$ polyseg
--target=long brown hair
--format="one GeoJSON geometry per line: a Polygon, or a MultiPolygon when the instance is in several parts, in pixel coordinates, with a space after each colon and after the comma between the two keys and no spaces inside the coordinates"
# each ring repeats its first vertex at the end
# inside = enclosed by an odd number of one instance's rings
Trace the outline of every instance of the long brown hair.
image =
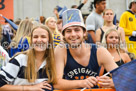
{"type": "Polygon", "coordinates": [[[17,53],[15,56],[22,53],[27,55],[28,57],[26,70],[25,68],[25,77],[28,81],[29,82],[35,82],[36,78],[37,80],[38,75],[36,69],[35,55],[35,51],[33,47],[32,49],[33,32],[35,29],[40,28],[41,28],[48,32],[49,36],[48,34],[49,38],[49,42],[50,46],[46,49],[44,57],[44,61],[46,58],[46,64],[43,70],[46,70],[46,73],[48,77],[48,82],[51,83],[55,84],[56,82],[56,77],[55,64],[54,55],[53,42],[52,35],[50,31],[46,26],[42,25],[38,26],[32,29],[31,40],[31,48],[28,50],[24,52],[17,53]]]}
{"type": "MultiPolygon", "coordinates": [[[[49,41],[50,47],[47,48],[44,56],[44,59],[46,59],[46,63],[47,63],[44,69],[45,70],[46,68],[46,73],[48,77],[48,81],[54,83],[56,83],[56,79],[55,64],[54,55],[53,42],[52,35],[48,27],[43,25],[39,25],[41,26],[38,26],[32,29],[31,40],[31,44],[32,46],[33,32],[34,30],[38,28],[41,28],[47,31],[49,35],[49,41]]],[[[30,81],[34,82],[36,80],[37,74],[36,70],[35,69],[35,64],[36,66],[34,59],[35,61],[34,57],[35,59],[35,52],[33,48],[28,52],[28,62],[26,70],[25,74],[26,73],[25,75],[28,80],[28,81],[32,82],[30,81]]]]}

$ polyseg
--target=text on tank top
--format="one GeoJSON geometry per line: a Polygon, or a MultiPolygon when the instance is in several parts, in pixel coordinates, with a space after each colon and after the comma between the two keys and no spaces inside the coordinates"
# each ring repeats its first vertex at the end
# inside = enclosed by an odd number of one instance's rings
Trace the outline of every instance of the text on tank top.
{"type": "Polygon", "coordinates": [[[97,50],[96,45],[92,45],[91,49],[90,52],[91,50],[90,58],[88,66],[85,67],[80,64],[74,59],[70,53],[69,49],[67,47],[67,60],[66,65],[64,69],[64,75],[65,79],[74,80],[85,79],[89,77],[90,76],[94,76],[95,78],[98,74],[99,66],[97,60],[97,55],[96,57],[97,50]]]}

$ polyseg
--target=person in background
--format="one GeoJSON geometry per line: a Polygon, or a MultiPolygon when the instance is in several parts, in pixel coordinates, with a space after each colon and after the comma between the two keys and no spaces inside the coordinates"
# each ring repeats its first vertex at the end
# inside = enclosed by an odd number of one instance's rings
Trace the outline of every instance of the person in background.
{"type": "Polygon", "coordinates": [[[10,54],[9,54],[11,58],[15,53],[19,52],[24,51],[25,51],[29,48],[30,42],[30,37],[33,26],[32,22],[27,19],[23,20],[22,20],[18,27],[18,29],[15,36],[10,44],[10,54]]]}
{"type": "Polygon", "coordinates": [[[59,32],[61,33],[62,31],[62,19],[58,19],[60,20],[57,20],[57,27],[59,32]]]}
{"type": "Polygon", "coordinates": [[[21,18],[17,18],[19,19],[16,19],[15,24],[18,25],[20,24],[21,20],[21,18]]]}
{"type": "Polygon", "coordinates": [[[96,31],[96,42],[102,42],[103,37],[105,32],[110,29],[113,29],[113,27],[116,31],[117,29],[117,31],[121,37],[122,44],[123,42],[125,45],[125,34],[123,28],[117,26],[113,24],[114,13],[112,9],[106,9],[103,13],[104,22],[104,26],[103,26],[96,31]]]}
{"type": "Polygon", "coordinates": [[[35,27],[40,25],[44,25],[43,24],[39,22],[35,19],[33,18],[28,19],[32,22],[34,28],[35,27]]]}
{"type": "MultiPolygon", "coordinates": [[[[9,52],[9,49],[8,48],[12,38],[13,38],[13,32],[12,28],[8,22],[8,21],[5,20],[5,23],[7,24],[3,25],[2,32],[1,46],[8,52],[9,52]]],[[[10,18],[9,20],[13,22],[12,18],[11,20],[10,18]]]]}
{"type": "Polygon", "coordinates": [[[56,82],[55,62],[54,57],[54,53],[53,44],[52,35],[50,31],[46,26],[42,25],[43,26],[38,26],[32,29],[31,40],[31,49],[27,50],[27,51],[16,54],[9,62],[6,66],[7,67],[3,67],[1,72],[0,73],[0,91],[51,91],[49,90],[53,91],[52,83],[53,84],[57,83],[56,82]],[[49,46],[48,47],[48,42],[51,45],[49,46]]]}
{"type": "Polygon", "coordinates": [[[61,35],[59,31],[58,30],[57,26],[57,22],[55,18],[53,17],[48,17],[45,22],[45,25],[47,25],[51,31],[52,35],[53,35],[54,47],[55,47],[60,43],[61,39],[61,35]]]}
{"type": "MultiPolygon", "coordinates": [[[[114,61],[115,61],[118,66],[120,66],[131,61],[131,58],[130,60],[129,55],[124,51],[126,50],[122,50],[126,47],[122,46],[121,45],[121,37],[117,30],[114,28],[113,29],[109,29],[105,32],[102,42],[103,46],[105,46],[112,56],[114,61]]],[[[113,80],[108,78],[112,76],[109,75],[105,77],[100,77],[102,79],[97,81],[100,81],[99,86],[102,87],[103,87],[104,84],[109,84],[106,82],[113,83],[113,80]]],[[[99,76],[101,76],[105,74],[106,73],[108,72],[105,70],[104,71],[104,67],[101,67],[99,76]]],[[[112,86],[108,85],[106,86],[105,87],[105,88],[109,88],[112,86]]],[[[110,84],[113,85],[115,84],[110,84]]],[[[97,78],[99,79],[99,77],[97,78]]]]}
{"type": "Polygon", "coordinates": [[[54,8],[53,12],[55,15],[58,21],[60,19],[59,15],[58,8],[54,8]]]}
{"type": "Polygon", "coordinates": [[[81,10],[82,7],[86,4],[88,0],[83,0],[83,1],[79,6],[75,5],[72,5],[71,8],[73,8],[81,10]]]}
{"type": "Polygon", "coordinates": [[[125,38],[127,45],[128,52],[133,53],[134,53],[136,57],[136,15],[135,16],[136,12],[136,0],[132,0],[129,6],[129,10],[125,11],[122,15],[121,14],[119,26],[123,28],[125,33],[125,38]]]}
{"type": "MultiPolygon", "coordinates": [[[[81,10],[82,7],[86,4],[88,0],[83,0],[83,2],[78,6],[76,5],[72,5],[71,8],[73,8],[81,10]]],[[[61,17],[59,15],[59,11],[61,11],[60,9],[58,12],[58,6],[56,9],[55,7],[53,11],[54,13],[57,18],[57,20],[61,19],[61,17]]]]}
{"type": "MultiPolygon", "coordinates": [[[[87,88],[92,88],[94,87],[99,83],[96,77],[97,75],[98,77],[99,68],[100,66],[104,66],[104,69],[105,67],[107,71],[111,71],[113,69],[117,67],[117,66],[112,58],[111,54],[107,51],[107,49],[100,47],[102,48],[96,48],[96,45],[90,45],[84,42],[84,38],[86,35],[86,29],[83,20],[82,15],[80,10],[76,9],[69,9],[71,10],[66,10],[63,14],[63,26],[62,33],[64,38],[65,43],[62,43],[55,48],[55,53],[57,77],[57,84],[54,85],[54,88],[59,89],[68,89],[87,88]]],[[[110,85],[110,83],[107,84],[110,85]]]]}
{"type": "Polygon", "coordinates": [[[44,25],[46,20],[47,19],[43,16],[40,16],[40,23],[44,25]]]}
{"type": "Polygon", "coordinates": [[[103,26],[104,22],[102,15],[102,14],[106,7],[106,0],[94,0],[94,4],[95,10],[92,12],[90,14],[87,18],[86,21],[86,28],[88,33],[90,34],[94,44],[95,42],[96,44],[96,38],[95,40],[96,37],[95,36],[96,30],[103,26]]]}

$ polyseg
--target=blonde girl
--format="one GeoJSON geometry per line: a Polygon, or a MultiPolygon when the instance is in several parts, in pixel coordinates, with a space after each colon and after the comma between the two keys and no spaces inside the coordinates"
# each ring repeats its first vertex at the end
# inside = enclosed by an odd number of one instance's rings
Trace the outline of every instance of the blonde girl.
{"type": "Polygon", "coordinates": [[[47,27],[42,25],[43,26],[38,26],[34,28],[33,27],[31,38],[31,48],[28,50],[24,52],[19,53],[14,56],[7,65],[6,67],[3,67],[1,72],[0,73],[0,91],[6,91],[10,90],[15,91],[45,91],[44,89],[52,90],[52,84],[55,84],[56,82],[56,77],[55,66],[54,55],[53,44],[52,35],[50,31],[47,27]]]}
{"type": "Polygon", "coordinates": [[[45,25],[47,25],[51,31],[53,36],[54,47],[56,47],[60,42],[62,38],[61,35],[62,34],[58,31],[57,26],[57,22],[55,18],[53,17],[48,17],[45,22],[45,25]]]}

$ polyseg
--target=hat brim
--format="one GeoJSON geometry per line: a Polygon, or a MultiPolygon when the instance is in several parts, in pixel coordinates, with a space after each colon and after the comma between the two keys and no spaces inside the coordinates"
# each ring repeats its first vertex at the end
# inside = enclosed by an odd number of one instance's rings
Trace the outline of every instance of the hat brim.
{"type": "Polygon", "coordinates": [[[69,23],[63,26],[62,30],[62,34],[63,34],[65,29],[72,26],[80,26],[84,28],[84,30],[86,30],[85,25],[81,22],[73,22],[69,23]]]}

